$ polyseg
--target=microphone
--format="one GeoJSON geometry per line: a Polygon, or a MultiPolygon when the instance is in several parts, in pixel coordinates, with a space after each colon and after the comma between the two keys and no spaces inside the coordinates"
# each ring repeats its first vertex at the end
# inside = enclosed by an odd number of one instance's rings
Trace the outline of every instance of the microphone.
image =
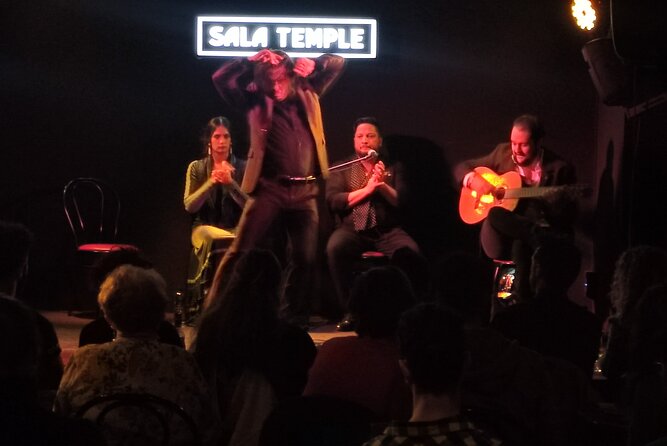
{"type": "Polygon", "coordinates": [[[368,151],[366,156],[363,158],[368,159],[372,159],[373,161],[377,160],[379,155],[378,156],[378,152],[372,149],[368,151]]]}

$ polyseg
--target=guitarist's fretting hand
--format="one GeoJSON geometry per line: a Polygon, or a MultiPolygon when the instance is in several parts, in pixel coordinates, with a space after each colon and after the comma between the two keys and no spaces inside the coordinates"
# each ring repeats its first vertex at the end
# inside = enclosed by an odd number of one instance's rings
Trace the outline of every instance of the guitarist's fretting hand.
{"type": "Polygon", "coordinates": [[[486,180],[483,176],[476,172],[473,172],[467,182],[467,187],[481,195],[485,195],[494,192],[495,186],[486,180]]]}

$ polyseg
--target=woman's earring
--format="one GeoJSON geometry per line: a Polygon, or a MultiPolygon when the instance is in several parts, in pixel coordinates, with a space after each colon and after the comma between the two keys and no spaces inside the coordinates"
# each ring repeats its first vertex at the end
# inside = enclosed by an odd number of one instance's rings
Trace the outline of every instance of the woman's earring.
{"type": "Polygon", "coordinates": [[[208,155],[211,155],[211,145],[212,144],[208,143],[207,150],[208,155]]]}

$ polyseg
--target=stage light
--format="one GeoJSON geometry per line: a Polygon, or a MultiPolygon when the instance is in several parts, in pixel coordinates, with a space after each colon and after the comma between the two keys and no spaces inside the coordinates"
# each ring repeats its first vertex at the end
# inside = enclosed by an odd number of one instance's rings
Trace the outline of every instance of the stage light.
{"type": "Polygon", "coordinates": [[[571,7],[573,16],[576,20],[577,24],[581,29],[586,30],[592,30],[595,26],[596,16],[596,12],[592,5],[590,0],[574,0],[571,7]]]}

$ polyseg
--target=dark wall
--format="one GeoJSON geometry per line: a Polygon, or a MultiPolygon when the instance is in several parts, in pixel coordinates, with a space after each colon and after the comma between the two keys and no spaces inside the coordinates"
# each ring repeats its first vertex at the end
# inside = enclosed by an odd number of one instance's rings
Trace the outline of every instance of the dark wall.
{"type": "Polygon", "coordinates": [[[656,11],[648,1],[613,0],[611,25],[607,39],[595,39],[585,46],[590,60],[591,76],[594,80],[601,102],[598,108],[597,141],[597,163],[596,176],[598,180],[596,213],[594,228],[590,232],[594,262],[591,293],[601,314],[606,314],[609,304],[607,296],[617,258],[628,247],[645,244],[667,249],[667,236],[664,229],[667,224],[667,218],[656,206],[654,191],[661,190],[663,180],[667,175],[667,38],[663,25],[665,14],[656,11]]]}
{"type": "MultiPolygon", "coordinates": [[[[332,161],[351,152],[351,124],[358,115],[376,115],[383,123],[387,133],[398,135],[398,142],[415,141],[414,171],[418,175],[420,162],[436,159],[443,167],[490,150],[497,143],[507,139],[514,116],[529,111],[544,118],[548,134],[546,144],[574,162],[583,181],[593,183],[596,96],[579,49],[584,41],[569,19],[567,5],[557,2],[471,0],[467,2],[413,1],[390,7],[388,2],[310,2],[291,7],[290,2],[256,2],[246,7],[237,2],[142,1],[78,2],[63,1],[3,3],[3,43],[1,95],[3,147],[1,153],[1,217],[25,222],[35,231],[38,241],[31,263],[30,297],[44,306],[57,307],[67,292],[67,270],[72,259],[72,239],[65,222],[60,202],[61,187],[73,176],[99,176],[116,186],[123,200],[121,239],[139,245],[165,276],[172,290],[182,286],[189,247],[189,219],[182,209],[182,193],[186,164],[199,155],[198,131],[211,116],[228,113],[217,97],[209,78],[221,61],[195,57],[194,30],[196,14],[249,14],[319,16],[363,16],[379,19],[379,54],[376,60],[350,60],[346,73],[322,103],[332,161]]],[[[420,210],[432,205],[413,226],[422,242],[432,233],[437,245],[446,245],[456,238],[458,222],[451,221],[450,172],[435,173],[432,164],[424,167],[424,176],[432,175],[442,191],[434,191],[423,177],[416,185],[437,203],[418,203],[420,210]]],[[[245,151],[242,124],[235,122],[235,151],[245,151]]]]}

